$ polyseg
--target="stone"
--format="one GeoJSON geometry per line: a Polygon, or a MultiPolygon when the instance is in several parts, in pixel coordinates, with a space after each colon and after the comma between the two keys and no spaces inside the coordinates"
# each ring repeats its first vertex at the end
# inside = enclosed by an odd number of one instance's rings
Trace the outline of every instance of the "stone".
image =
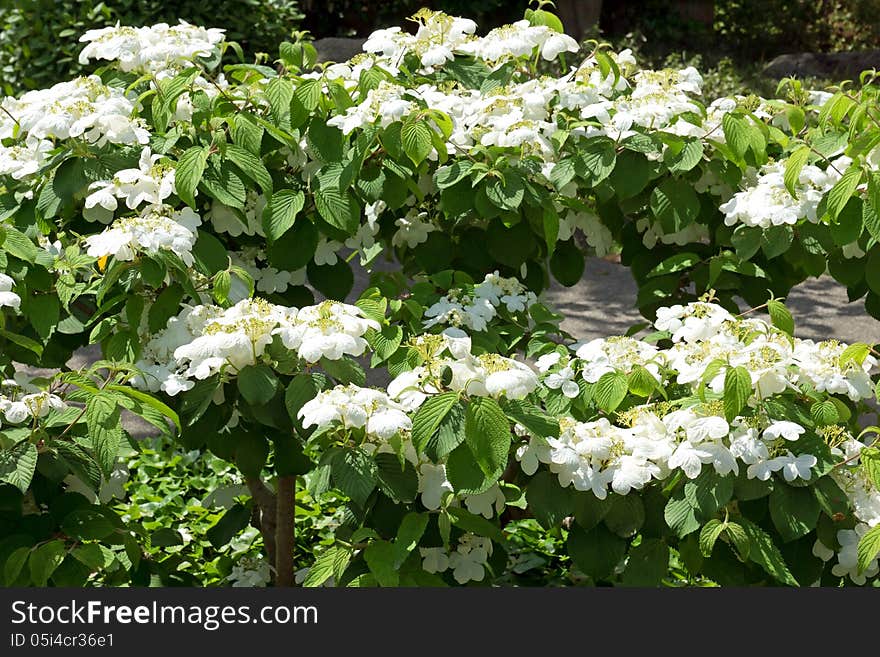
{"type": "Polygon", "coordinates": [[[874,68],[880,68],[880,50],[828,53],[794,53],[777,56],[766,65],[763,71],[766,76],[778,79],[786,77],[796,77],[800,78],[813,77],[826,79],[841,80],[846,79],[857,80],[862,71],[874,68]]]}
{"type": "Polygon", "coordinates": [[[312,43],[317,50],[318,58],[318,62],[343,62],[362,52],[362,47],[365,41],[363,38],[344,38],[330,37],[316,40],[312,43]]]}

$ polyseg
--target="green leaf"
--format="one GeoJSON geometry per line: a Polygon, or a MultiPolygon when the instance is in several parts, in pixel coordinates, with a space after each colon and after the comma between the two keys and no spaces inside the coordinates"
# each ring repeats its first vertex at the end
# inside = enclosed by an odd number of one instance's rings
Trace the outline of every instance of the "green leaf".
{"type": "Polygon", "coordinates": [[[609,138],[597,138],[584,145],[579,145],[575,155],[575,169],[588,186],[594,187],[606,178],[613,172],[616,162],[616,152],[614,144],[609,138]]]}
{"type": "Polygon", "coordinates": [[[768,302],[768,311],[773,325],[788,334],[794,336],[794,321],[790,311],[786,308],[784,304],[776,300],[772,300],[768,302]]]}
{"type": "Polygon", "coordinates": [[[525,190],[522,178],[519,174],[512,170],[505,171],[503,179],[496,179],[490,182],[486,188],[486,196],[492,203],[503,210],[514,211],[518,209],[524,198],[525,190]]]}
{"type": "Polygon", "coordinates": [[[502,399],[500,403],[503,410],[511,420],[523,426],[530,432],[541,437],[558,437],[560,429],[558,421],[533,404],[525,400],[516,400],[502,399]]]}
{"type": "Polygon", "coordinates": [[[375,454],[378,482],[383,491],[393,500],[404,503],[410,503],[414,501],[418,493],[418,476],[413,465],[407,461],[402,464],[396,454],[386,453],[375,454]]]}
{"type": "Polygon", "coordinates": [[[564,286],[569,287],[576,285],[582,278],[585,267],[584,253],[578,247],[572,239],[556,243],[556,248],[550,260],[550,266],[551,272],[558,282],[564,286]]]}
{"type": "Polygon", "coordinates": [[[849,201],[856,189],[862,177],[862,171],[860,167],[856,165],[852,165],[833,186],[826,196],[826,210],[833,220],[836,220],[840,212],[849,201]]]}
{"type": "Polygon", "coordinates": [[[865,474],[869,481],[873,482],[875,488],[880,489],[880,449],[872,446],[863,448],[860,453],[860,462],[865,474]]]}
{"type": "Polygon", "coordinates": [[[604,373],[596,384],[594,391],[594,399],[599,407],[606,412],[613,412],[621,403],[626,396],[628,389],[628,381],[626,375],[616,371],[604,373]]]}
{"type": "Polygon", "coordinates": [[[348,549],[338,546],[333,546],[322,552],[311,567],[303,583],[303,587],[315,587],[320,586],[332,576],[344,570],[345,566],[339,566],[343,564],[347,565],[352,555],[348,549]]]}
{"type": "Polygon", "coordinates": [[[758,228],[740,225],[734,231],[731,237],[731,241],[736,250],[737,256],[745,261],[752,258],[761,246],[763,234],[762,230],[758,228]]]}
{"type": "Polygon", "coordinates": [[[246,401],[252,405],[264,405],[273,398],[279,387],[279,382],[271,368],[265,365],[250,365],[239,371],[237,382],[238,389],[246,401]]]}
{"type": "Polygon", "coordinates": [[[628,538],[636,534],[645,523],[645,508],[641,498],[637,495],[615,495],[610,496],[611,506],[604,517],[604,523],[610,530],[621,537],[628,538]]]}
{"type": "Polygon", "coordinates": [[[700,139],[696,138],[692,138],[685,141],[683,147],[675,155],[663,157],[667,165],[671,172],[684,172],[689,171],[695,167],[702,159],[703,155],[703,145],[700,139]]]}
{"type": "Polygon", "coordinates": [[[664,510],[664,518],[668,527],[678,536],[682,538],[695,531],[700,528],[700,522],[697,520],[694,507],[685,497],[683,489],[678,489],[675,493],[668,501],[664,510]]]}
{"type": "Polygon", "coordinates": [[[630,551],[626,568],[623,573],[622,578],[623,584],[628,586],[653,587],[660,585],[668,571],[670,551],[668,546],[661,539],[655,538],[644,539],[638,546],[633,547],[630,551]]]}
{"type": "Polygon", "coordinates": [[[700,206],[699,200],[691,185],[685,181],[670,178],[663,181],[652,191],[649,202],[651,211],[660,222],[664,231],[668,233],[678,232],[693,223],[699,214],[700,206]]]}
{"type": "Polygon", "coordinates": [[[32,583],[39,587],[44,587],[54,572],[62,562],[66,554],[66,548],[64,542],[56,539],[37,547],[31,552],[29,560],[29,565],[32,583]]]}
{"type": "Polygon", "coordinates": [[[490,539],[502,545],[506,544],[506,538],[501,529],[494,523],[481,516],[473,514],[462,508],[454,507],[449,507],[447,511],[453,524],[464,531],[473,533],[490,539]]]}
{"type": "Polygon", "coordinates": [[[8,556],[4,566],[3,572],[4,582],[7,587],[13,586],[24,567],[31,553],[31,548],[24,546],[16,549],[8,556]]]}
{"type": "Polygon", "coordinates": [[[363,507],[376,486],[377,482],[376,466],[372,459],[359,449],[342,449],[334,455],[331,462],[331,476],[335,486],[354,501],[359,506],[363,507]]]}
{"type": "Polygon", "coordinates": [[[459,392],[446,392],[436,395],[430,396],[418,409],[413,417],[412,438],[413,444],[417,451],[424,451],[427,444],[451,409],[459,401],[459,392]]]}
{"type": "Polygon", "coordinates": [[[206,537],[212,546],[217,550],[221,549],[227,545],[242,531],[248,526],[251,518],[251,508],[242,504],[235,504],[226,511],[218,520],[214,525],[207,529],[206,533],[206,537]]]}
{"type": "Polygon", "coordinates": [[[234,460],[236,465],[246,477],[259,477],[266,463],[269,453],[269,444],[265,436],[250,432],[234,435],[234,460]]]}
{"type": "Polygon", "coordinates": [[[451,450],[446,461],[446,470],[447,478],[456,493],[462,495],[476,495],[484,492],[497,482],[502,472],[502,468],[490,473],[484,472],[476,460],[471,450],[465,442],[451,450]]]}
{"type": "Polygon", "coordinates": [[[617,536],[600,524],[588,532],[575,523],[568,532],[567,550],[577,568],[595,580],[605,580],[612,574],[615,568],[624,556],[626,551],[627,541],[617,536]]]}
{"type": "Polygon", "coordinates": [[[751,549],[751,545],[749,537],[742,525],[733,521],[729,521],[725,523],[725,531],[732,544],[734,545],[742,561],[748,560],[751,549]]]}
{"type": "Polygon", "coordinates": [[[175,174],[175,187],[178,197],[190,206],[196,209],[195,193],[205,171],[209,152],[207,148],[200,146],[194,146],[183,153],[177,164],[175,174]]]}
{"type": "Polygon", "coordinates": [[[877,557],[880,552],[880,524],[869,530],[860,540],[857,548],[859,572],[865,571],[877,557]]]}
{"type": "Polygon", "coordinates": [[[728,368],[725,374],[724,393],[723,401],[725,416],[728,422],[732,421],[745,407],[752,392],[752,386],[750,373],[743,367],[738,367],[728,368]]]}
{"type": "Polygon", "coordinates": [[[225,157],[231,161],[239,167],[243,174],[255,182],[260,187],[264,194],[269,195],[273,194],[273,181],[271,175],[262,160],[256,155],[250,151],[234,144],[227,144],[226,149],[225,157]]]}
{"type": "Polygon", "coordinates": [[[23,440],[10,448],[0,450],[0,482],[13,485],[23,493],[27,491],[34,475],[38,458],[38,452],[36,446],[27,440],[23,440]]]}
{"type": "Polygon", "coordinates": [[[703,259],[695,253],[685,252],[668,257],[650,271],[646,277],[651,278],[668,274],[674,273],[692,268],[703,259]]]}
{"type": "Polygon", "coordinates": [[[698,518],[709,518],[730,501],[734,490],[734,476],[721,476],[712,468],[703,468],[699,476],[686,482],[683,489],[685,498],[694,509],[698,518]]]}
{"type": "Polygon", "coordinates": [[[487,397],[476,397],[471,399],[466,411],[465,428],[465,440],[481,468],[487,474],[492,473],[506,466],[511,442],[510,425],[501,408],[494,399],[487,397]]]}
{"type": "Polygon", "coordinates": [[[546,471],[541,471],[530,480],[526,489],[526,498],[529,508],[540,525],[549,530],[561,525],[563,519],[573,513],[573,501],[569,490],[561,487],[556,476],[546,471]]]}
{"type": "Polygon", "coordinates": [[[297,216],[304,206],[305,200],[304,192],[287,189],[283,189],[272,195],[263,212],[262,219],[263,228],[267,238],[273,242],[278,239],[292,227],[297,216]]]}
{"type": "Polygon", "coordinates": [[[99,393],[89,398],[86,403],[85,410],[85,418],[97,460],[105,476],[109,476],[115,465],[120,444],[123,436],[122,432],[120,411],[116,399],[109,394],[99,393]]]}
{"type": "Polygon", "coordinates": [[[726,524],[717,519],[712,519],[704,525],[699,536],[699,544],[702,555],[706,558],[711,557],[715,543],[720,535],[726,529],[726,524]]]}
{"type": "Polygon", "coordinates": [[[778,481],[770,495],[769,504],[771,517],[776,528],[784,542],[792,541],[811,532],[816,526],[820,512],[820,506],[810,487],[792,487],[778,481]]]}
{"type": "Polygon", "coordinates": [[[66,516],[62,522],[61,527],[65,534],[75,539],[86,540],[101,540],[106,538],[115,531],[116,526],[100,507],[93,507],[89,506],[75,510],[66,516]]]}
{"type": "Polygon", "coordinates": [[[389,541],[379,540],[370,543],[364,552],[364,557],[371,572],[375,577],[380,586],[387,587],[396,587],[399,583],[399,578],[398,571],[395,565],[395,547],[389,541]]]}
{"type": "Polygon", "coordinates": [[[417,165],[421,163],[428,155],[432,149],[432,130],[423,119],[413,116],[408,119],[403,125],[401,129],[401,141],[404,151],[413,163],[417,165]]]}
{"type": "Polygon", "coordinates": [[[782,556],[772,539],[764,530],[746,518],[737,519],[749,541],[749,549],[748,558],[760,566],[777,581],[787,585],[797,587],[798,583],[791,573],[782,556]]]}
{"type": "Polygon", "coordinates": [[[633,394],[640,397],[647,397],[654,393],[658,388],[658,382],[651,373],[644,367],[640,365],[634,365],[627,378],[627,383],[629,391],[633,394]]]}
{"type": "Polygon", "coordinates": [[[750,148],[757,154],[763,150],[764,140],[760,130],[755,126],[744,116],[731,113],[726,113],[722,118],[722,127],[726,142],[736,157],[743,161],[747,152],[750,148]]]}
{"type": "Polygon", "coordinates": [[[317,190],[314,197],[317,210],[321,217],[331,225],[349,235],[354,234],[360,222],[361,209],[356,199],[349,192],[333,186],[327,186],[317,190]]]}
{"type": "Polygon", "coordinates": [[[808,145],[802,145],[793,151],[786,160],[784,176],[784,184],[792,197],[797,198],[796,191],[801,171],[807,162],[811,151],[808,145]]]}
{"type": "Polygon", "coordinates": [[[418,545],[424,533],[428,523],[429,518],[428,514],[411,512],[406,514],[400,524],[394,543],[394,568],[398,570],[408,556],[418,545]]]}
{"type": "Polygon", "coordinates": [[[577,523],[585,530],[590,530],[601,522],[610,510],[613,504],[614,497],[610,496],[603,499],[597,498],[592,492],[574,492],[574,516],[577,523]]]}
{"type": "Polygon", "coordinates": [[[810,414],[812,418],[818,426],[826,426],[836,424],[839,419],[837,408],[831,400],[826,399],[822,401],[813,403],[810,408],[810,414]]]}
{"type": "Polygon", "coordinates": [[[457,160],[448,165],[438,168],[435,176],[435,180],[438,188],[442,190],[452,186],[464,179],[470,172],[473,165],[471,161],[467,160],[457,160]]]}

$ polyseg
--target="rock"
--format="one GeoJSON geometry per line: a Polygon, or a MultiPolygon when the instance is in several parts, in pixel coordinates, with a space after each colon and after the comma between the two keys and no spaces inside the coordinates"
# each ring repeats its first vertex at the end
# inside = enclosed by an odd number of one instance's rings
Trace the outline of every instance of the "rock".
{"type": "Polygon", "coordinates": [[[318,55],[318,62],[343,62],[349,60],[355,55],[361,53],[365,39],[361,38],[342,38],[331,37],[315,40],[313,44],[317,51],[318,55]]]}
{"type": "Polygon", "coordinates": [[[800,53],[784,54],[776,57],[766,65],[763,72],[767,76],[773,78],[780,78],[793,76],[801,78],[812,77],[839,80],[848,79],[856,81],[862,71],[874,68],[880,68],[880,50],[830,53],[800,53]]]}

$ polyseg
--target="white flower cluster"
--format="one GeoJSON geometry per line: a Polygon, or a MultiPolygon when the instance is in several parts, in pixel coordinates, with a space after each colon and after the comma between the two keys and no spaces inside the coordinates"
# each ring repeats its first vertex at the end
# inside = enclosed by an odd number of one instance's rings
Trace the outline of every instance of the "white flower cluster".
{"type": "MultiPolygon", "coordinates": [[[[592,490],[597,497],[604,498],[609,487],[620,495],[641,488],[653,479],[664,479],[677,468],[689,478],[698,477],[704,465],[711,465],[718,474],[739,473],[740,463],[746,466],[746,477],[767,480],[777,471],[787,482],[810,478],[817,457],[798,448],[805,428],[795,422],[769,417],[761,409],[754,415],[738,416],[728,423],[721,414],[721,401],[709,401],[675,409],[670,402],[643,405],[620,414],[625,426],[613,425],[606,417],[593,422],[579,422],[563,417],[560,436],[546,440],[534,437],[518,448],[517,455],[526,474],[534,474],[540,462],[547,464],[563,486],[573,485],[577,490],[592,490]]],[[[578,373],[591,384],[610,371],[629,373],[634,365],[641,365],[665,388],[670,380],[697,388],[704,380],[711,391],[723,394],[727,367],[743,367],[749,372],[753,390],[749,404],[755,408],[758,401],[808,383],[817,390],[846,396],[855,401],[873,396],[870,374],[878,362],[869,355],[861,363],[851,360],[840,362],[846,345],[831,341],[820,343],[792,338],[759,319],[738,319],[716,304],[699,302],[658,309],[655,328],[669,332],[675,345],[664,350],[628,337],[594,340],[577,348],[576,360],[555,351],[541,357],[537,364],[544,374],[543,385],[572,398],[579,394],[578,373]],[[714,362],[715,368],[708,378],[706,372],[714,362]]]]}
{"type": "Polygon", "coordinates": [[[537,301],[537,297],[515,278],[504,278],[496,271],[491,274],[487,274],[482,282],[477,284],[470,290],[459,288],[451,290],[442,298],[427,309],[424,315],[427,319],[424,323],[425,329],[440,325],[466,328],[479,332],[486,330],[489,323],[498,316],[498,308],[503,305],[509,313],[524,312],[537,301]]]}
{"type": "Polygon", "coordinates": [[[79,41],[86,44],[79,56],[79,64],[86,64],[92,59],[116,61],[123,72],[130,72],[152,74],[174,73],[190,65],[198,58],[209,58],[218,52],[218,46],[224,39],[225,30],[213,28],[209,29],[191,25],[182,20],[177,26],[161,23],[146,27],[114,26],[90,30],[81,36],[79,41]]]}
{"type": "Polygon", "coordinates": [[[19,98],[7,97],[0,101],[0,139],[17,138],[25,140],[25,146],[30,149],[45,149],[42,140],[80,138],[99,146],[108,143],[127,145],[148,143],[149,133],[140,119],[131,118],[137,106],[122,90],[104,85],[97,76],[92,75],[57,84],[48,89],[33,90],[26,93],[19,98]]]}
{"type": "Polygon", "coordinates": [[[469,533],[461,536],[455,549],[448,553],[443,547],[429,548],[419,547],[422,558],[422,568],[429,573],[440,573],[452,569],[455,580],[460,584],[464,584],[470,581],[482,581],[485,576],[485,568],[493,549],[492,540],[469,533]]]}
{"type": "Polygon", "coordinates": [[[260,360],[276,335],[285,347],[296,352],[298,357],[312,364],[323,358],[338,360],[345,355],[360,356],[368,345],[362,336],[370,328],[378,328],[377,322],[365,318],[357,307],[332,301],[298,309],[275,305],[261,299],[245,299],[226,309],[210,305],[187,307],[176,317],[170,319],[166,328],[148,339],[137,364],[142,373],[132,382],[139,387],[155,391],[161,390],[172,396],[193,387],[192,378],[202,380],[228,368],[235,372],[260,360]]]}
{"type": "Polygon", "coordinates": [[[21,302],[20,296],[12,291],[15,285],[15,281],[11,277],[4,273],[0,273],[0,308],[5,307],[9,307],[15,310],[19,309],[21,302]]]}
{"type": "Polygon", "coordinates": [[[43,418],[53,411],[64,411],[68,405],[57,395],[41,389],[33,384],[22,376],[17,375],[15,379],[7,379],[0,382],[0,412],[8,423],[19,424],[35,419],[43,418]]]}
{"type": "Polygon", "coordinates": [[[85,199],[83,215],[88,220],[109,223],[118,207],[118,200],[123,199],[128,209],[134,210],[144,203],[152,205],[160,205],[175,192],[175,169],[169,164],[161,162],[162,155],[152,153],[148,146],[142,149],[137,168],[124,169],[116,172],[111,180],[96,181],[89,186],[91,192],[85,199]]]}
{"type": "Polygon", "coordinates": [[[393,400],[383,391],[351,385],[338,385],[332,389],[320,392],[317,396],[303,405],[298,414],[304,427],[316,426],[322,428],[339,424],[344,429],[363,429],[367,438],[381,444],[386,443],[393,436],[412,428],[412,422],[401,405],[393,400]]]}
{"type": "MultiPolygon", "coordinates": [[[[299,286],[304,284],[306,280],[306,269],[302,268],[295,271],[280,270],[267,264],[263,264],[267,259],[264,251],[258,247],[245,247],[239,251],[229,253],[232,265],[240,267],[248,273],[254,281],[256,290],[265,294],[282,293],[286,291],[289,286],[299,286]]],[[[242,300],[248,296],[248,291],[244,283],[234,278],[234,289],[230,291],[229,298],[235,302],[242,300]]]]}
{"type": "Polygon", "coordinates": [[[507,60],[531,55],[537,50],[543,59],[550,61],[566,52],[576,52],[580,49],[576,40],[542,25],[532,25],[526,20],[494,29],[483,37],[473,36],[477,26],[472,20],[423,9],[413,17],[419,22],[419,28],[413,36],[396,27],[379,30],[370,35],[364,45],[364,51],[375,54],[392,62],[400,62],[406,54],[412,53],[418,56],[423,67],[429,71],[455,59],[456,54],[469,55],[496,66],[507,60]]]}
{"type": "Polygon", "coordinates": [[[19,98],[7,97],[0,100],[0,140],[10,140],[7,145],[0,144],[0,176],[7,175],[20,180],[37,173],[50,162],[55,140],[81,138],[98,146],[110,143],[123,145],[144,144],[149,141],[149,133],[141,119],[132,117],[137,105],[121,90],[104,85],[97,76],[88,76],[57,84],[48,89],[29,91],[19,98]]]}
{"type": "Polygon", "coordinates": [[[235,564],[226,579],[231,582],[233,587],[244,587],[248,588],[261,587],[265,587],[271,580],[271,568],[269,564],[265,559],[253,557],[244,557],[235,564]]]}
{"type": "MultiPolygon", "coordinates": [[[[733,367],[742,366],[750,372],[756,398],[763,398],[796,388],[805,382],[821,392],[845,395],[854,401],[874,396],[870,373],[877,366],[877,360],[868,354],[861,363],[851,360],[841,365],[841,358],[848,345],[832,340],[817,342],[791,337],[758,319],[736,319],[722,307],[710,303],[696,302],[683,306],[679,305],[658,309],[655,328],[671,333],[675,345],[662,353],[669,368],[677,372],[676,383],[698,385],[711,362],[720,360],[733,367]]],[[[727,368],[725,364],[706,384],[716,393],[722,392],[727,368]]]]}
{"type": "Polygon", "coordinates": [[[813,554],[824,561],[828,561],[836,556],[837,561],[832,568],[832,573],[839,577],[849,577],[855,584],[864,585],[868,579],[877,576],[880,571],[880,563],[877,558],[873,559],[864,570],[859,568],[858,544],[863,536],[871,529],[880,525],[880,491],[866,475],[858,457],[864,447],[863,443],[846,436],[840,445],[831,451],[838,457],[846,462],[846,466],[833,469],[831,475],[845,494],[857,522],[852,529],[837,530],[836,538],[841,548],[835,553],[834,546],[827,546],[818,538],[813,549],[813,554]]]}
{"type": "Polygon", "coordinates": [[[451,328],[445,330],[443,334],[418,336],[411,340],[411,344],[424,358],[423,364],[400,374],[388,385],[388,394],[409,411],[415,410],[431,395],[439,392],[444,371],[450,375],[447,386],[450,390],[463,391],[468,395],[497,397],[504,396],[511,399],[523,399],[538,387],[538,377],[528,365],[496,354],[472,355],[471,350],[471,340],[462,330],[451,328]]]}
{"type": "Polygon", "coordinates": [[[193,266],[192,249],[197,238],[196,228],[201,224],[200,216],[187,206],[178,211],[167,205],[148,205],[136,216],[122,218],[115,220],[112,226],[100,233],[91,235],[85,239],[88,255],[99,258],[112,256],[121,261],[132,261],[137,253],[154,254],[161,250],[172,251],[188,266],[193,266]]]}
{"type": "Polygon", "coordinates": [[[765,165],[758,174],[746,179],[746,186],[720,207],[725,216],[725,224],[729,226],[740,224],[765,228],[782,225],[793,225],[803,219],[814,223],[818,222],[817,210],[819,203],[825,194],[839,179],[842,171],[846,169],[848,158],[839,158],[825,170],[813,165],[805,165],[799,175],[796,187],[796,198],[789,192],[784,183],[785,161],[775,162],[765,165]]]}

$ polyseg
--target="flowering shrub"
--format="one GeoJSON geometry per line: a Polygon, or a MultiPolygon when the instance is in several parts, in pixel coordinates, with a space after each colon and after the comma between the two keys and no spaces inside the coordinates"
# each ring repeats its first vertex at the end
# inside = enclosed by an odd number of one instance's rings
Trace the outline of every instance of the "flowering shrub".
{"type": "Polygon", "coordinates": [[[94,75],[0,101],[0,245],[1,365],[11,377],[16,362],[65,370],[32,389],[27,382],[2,397],[0,478],[11,537],[0,543],[6,583],[80,583],[101,578],[113,554],[113,582],[168,572],[144,557],[145,544],[168,540],[166,528],[133,528],[135,517],[107,508],[123,440],[122,411],[136,412],[192,452],[202,450],[236,466],[248,494],[211,527],[210,543],[217,549],[243,531],[260,532],[266,563],[243,551],[227,581],[243,584],[432,585],[505,580],[514,527],[527,516],[565,545],[565,566],[590,582],[658,585],[674,565],[692,582],[809,584],[863,583],[876,576],[880,536],[880,454],[860,419],[874,399],[875,354],[869,345],[799,340],[778,294],[845,257],[871,260],[874,170],[869,86],[856,98],[806,93],[791,82],[792,102],[730,97],[703,104],[697,70],[642,71],[631,56],[597,46],[583,56],[552,14],[540,8],[479,38],[473,21],[422,10],[413,34],[394,28],[373,33],[356,59],[314,69],[314,49],[306,42],[282,43],[278,70],[249,62],[223,65],[223,31],[187,25],[97,29],[84,34],[81,60],[104,64],[94,75]],[[579,343],[559,328],[562,317],[539,300],[551,277],[572,286],[583,274],[584,256],[575,234],[596,254],[619,248],[640,282],[639,306],[656,331],[579,343]],[[315,563],[294,562],[297,481],[313,500],[341,494],[345,506],[315,563]],[[99,343],[105,358],[85,372],[65,371],[73,349],[99,343]],[[370,286],[351,304],[352,260],[373,271],[370,286]],[[738,298],[769,313],[770,323],[740,315],[738,298]],[[382,255],[398,260],[400,273],[373,268],[382,255]],[[535,73],[540,64],[558,63],[559,77],[535,73]]]}

